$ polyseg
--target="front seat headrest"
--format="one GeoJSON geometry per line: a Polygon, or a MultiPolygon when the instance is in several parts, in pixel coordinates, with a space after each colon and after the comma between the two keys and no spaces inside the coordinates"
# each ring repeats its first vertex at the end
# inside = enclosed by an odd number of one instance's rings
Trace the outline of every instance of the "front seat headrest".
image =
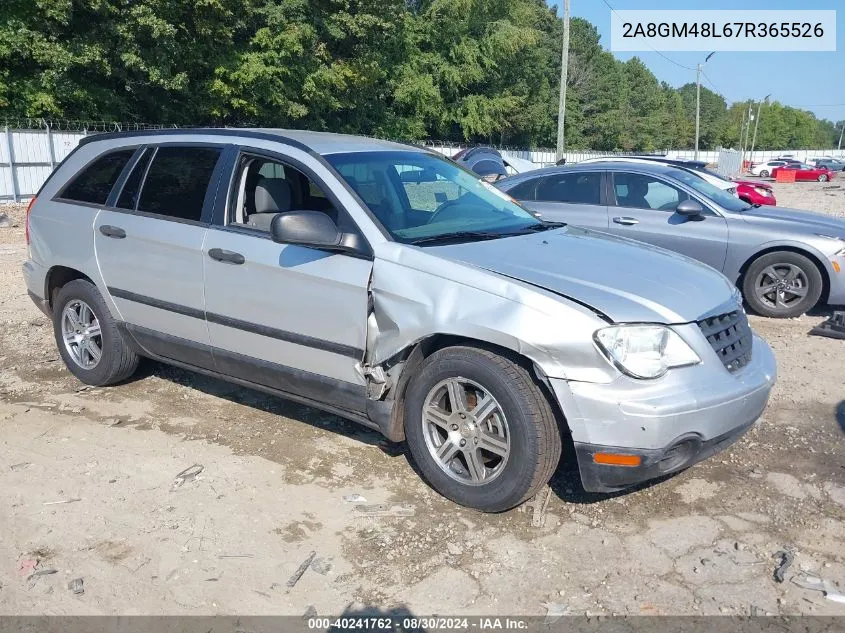
{"type": "Polygon", "coordinates": [[[255,213],[277,213],[291,210],[292,193],[290,185],[284,178],[273,178],[261,177],[256,186],[255,193],[255,213]]]}

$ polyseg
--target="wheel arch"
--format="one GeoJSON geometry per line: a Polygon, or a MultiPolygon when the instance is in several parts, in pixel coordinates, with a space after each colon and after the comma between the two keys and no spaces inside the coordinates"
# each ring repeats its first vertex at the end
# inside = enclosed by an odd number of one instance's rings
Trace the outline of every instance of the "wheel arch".
{"type": "Polygon", "coordinates": [[[45,292],[44,296],[48,303],[49,307],[52,313],[55,296],[62,287],[71,281],[78,279],[85,280],[95,285],[94,281],[89,276],[77,269],[61,265],[55,265],[50,268],[45,277],[45,292]]]}
{"type": "Polygon", "coordinates": [[[389,418],[384,433],[391,441],[403,441],[405,437],[404,427],[405,421],[404,403],[408,385],[418,367],[430,356],[441,349],[458,346],[473,347],[489,351],[509,359],[522,367],[532,376],[547,399],[557,419],[562,439],[568,438],[570,434],[565,415],[553,393],[550,382],[544,371],[536,362],[524,355],[510,348],[484,340],[460,335],[438,333],[430,335],[409,345],[393,357],[403,363],[396,380],[389,418]]]}
{"type": "Polygon", "coordinates": [[[822,280],[822,292],[820,296],[820,301],[826,302],[827,300],[830,288],[830,281],[829,274],[820,257],[815,253],[808,249],[798,246],[790,244],[774,244],[766,247],[756,252],[748,258],[742,265],[739,270],[739,275],[736,282],[737,288],[742,288],[745,278],[748,269],[754,261],[765,255],[776,252],[791,252],[806,257],[811,260],[820,273],[822,280]]]}

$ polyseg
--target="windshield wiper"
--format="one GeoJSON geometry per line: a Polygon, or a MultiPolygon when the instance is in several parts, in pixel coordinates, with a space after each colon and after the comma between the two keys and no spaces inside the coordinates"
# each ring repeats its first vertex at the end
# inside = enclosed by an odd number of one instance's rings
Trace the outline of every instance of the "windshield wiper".
{"type": "Polygon", "coordinates": [[[762,206],[761,204],[757,203],[754,203],[740,210],[742,211],[746,211],[754,208],[758,208],[762,206]]]}
{"type": "Polygon", "coordinates": [[[454,232],[418,238],[410,241],[409,244],[415,245],[454,241],[468,240],[485,240],[496,239],[509,235],[506,233],[501,233],[477,231],[457,231],[454,232]]]}
{"type": "Polygon", "coordinates": [[[568,224],[564,222],[560,222],[548,221],[540,220],[540,224],[530,226],[523,229],[526,231],[538,232],[540,231],[551,230],[563,227],[568,224]]]}
{"type": "Polygon", "coordinates": [[[538,224],[532,225],[512,231],[500,232],[478,231],[459,231],[437,235],[418,238],[408,243],[415,245],[437,243],[466,240],[486,240],[530,234],[531,233],[559,228],[566,225],[566,223],[540,221],[538,224]]]}

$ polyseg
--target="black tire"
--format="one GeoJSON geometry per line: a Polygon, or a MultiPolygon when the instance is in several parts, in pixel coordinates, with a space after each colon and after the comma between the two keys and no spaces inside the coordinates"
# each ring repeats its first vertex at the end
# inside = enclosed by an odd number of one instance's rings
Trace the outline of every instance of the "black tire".
{"type": "Polygon", "coordinates": [[[820,182],[824,182],[828,181],[829,177],[825,174],[820,174],[817,179],[819,183],[820,182]]]}
{"type": "Polygon", "coordinates": [[[56,343],[60,354],[69,371],[85,384],[103,386],[121,382],[133,374],[139,364],[139,357],[126,344],[109,310],[97,288],[88,280],[78,279],[69,282],[60,289],[53,303],[53,324],[56,343]],[[74,301],[82,301],[90,308],[99,323],[100,328],[101,356],[96,365],[89,369],[84,368],[74,359],[66,348],[62,333],[62,319],[65,308],[74,301]]]}
{"type": "Polygon", "coordinates": [[[532,496],[549,481],[559,462],[561,453],[561,437],[553,410],[540,388],[526,369],[509,359],[487,350],[470,347],[449,347],[436,352],[423,362],[417,374],[409,384],[405,400],[405,433],[413,458],[428,483],[441,494],[459,504],[488,512],[500,512],[515,507],[532,496]],[[423,424],[423,409],[430,391],[443,381],[451,378],[461,378],[480,384],[497,401],[507,421],[510,452],[498,475],[488,483],[471,485],[457,481],[444,470],[429,449],[423,424]]]}
{"type": "Polygon", "coordinates": [[[823,279],[820,271],[814,262],[805,256],[794,252],[786,251],[778,251],[761,256],[752,262],[745,274],[743,281],[743,293],[746,303],[754,312],[763,316],[778,318],[787,318],[799,316],[811,309],[817,304],[821,296],[823,288],[823,279]],[[761,274],[770,267],[780,270],[791,266],[801,270],[802,287],[807,289],[802,299],[795,298],[790,305],[782,307],[771,305],[771,302],[760,299],[757,294],[757,284],[761,274]]]}
{"type": "Polygon", "coordinates": [[[761,170],[759,174],[761,176],[759,177],[765,178],[769,177],[770,174],[768,170],[761,170]]]}

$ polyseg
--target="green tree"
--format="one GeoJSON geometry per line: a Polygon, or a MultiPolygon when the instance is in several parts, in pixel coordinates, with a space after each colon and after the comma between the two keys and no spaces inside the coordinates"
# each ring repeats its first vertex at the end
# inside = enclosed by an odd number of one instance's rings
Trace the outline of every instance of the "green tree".
{"type": "MultiPolygon", "coordinates": [[[[725,99],[720,95],[701,85],[700,92],[700,122],[699,147],[703,150],[712,150],[725,143],[724,138],[727,113],[727,105],[725,99]]],[[[678,91],[681,97],[687,117],[692,126],[690,146],[694,146],[696,99],[696,85],[691,82],[680,87],[678,91]]]]}

